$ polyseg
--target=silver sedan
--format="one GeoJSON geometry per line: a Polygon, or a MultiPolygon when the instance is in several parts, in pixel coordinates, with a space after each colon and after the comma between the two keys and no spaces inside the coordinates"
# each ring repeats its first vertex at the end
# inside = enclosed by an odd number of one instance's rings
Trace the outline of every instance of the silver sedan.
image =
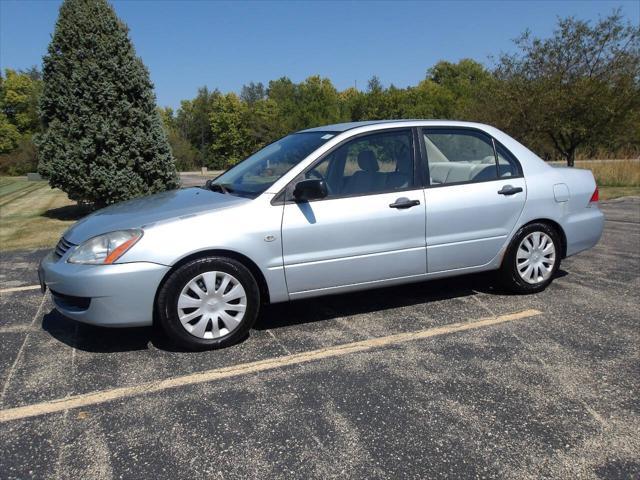
{"type": "Polygon", "coordinates": [[[418,120],[362,122],[332,125],[297,132],[272,143],[201,188],[176,190],[117,204],[96,212],[73,225],[39,267],[41,284],[50,289],[57,309],[70,319],[110,327],[151,325],[155,318],[176,343],[193,350],[231,345],[247,334],[264,304],[494,270],[505,287],[522,294],[539,292],[550,284],[563,258],[595,246],[602,234],[604,219],[598,207],[598,190],[590,170],[552,168],[520,143],[493,127],[474,123],[418,120]]]}

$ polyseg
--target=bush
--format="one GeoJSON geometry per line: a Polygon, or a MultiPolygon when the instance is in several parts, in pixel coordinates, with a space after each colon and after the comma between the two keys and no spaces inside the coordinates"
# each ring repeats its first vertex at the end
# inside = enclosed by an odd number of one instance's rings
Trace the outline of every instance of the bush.
{"type": "Polygon", "coordinates": [[[190,142],[183,137],[180,133],[174,130],[169,130],[167,136],[174,156],[176,160],[176,166],[179,171],[193,171],[198,170],[201,166],[201,162],[199,152],[192,146],[190,142]]]}

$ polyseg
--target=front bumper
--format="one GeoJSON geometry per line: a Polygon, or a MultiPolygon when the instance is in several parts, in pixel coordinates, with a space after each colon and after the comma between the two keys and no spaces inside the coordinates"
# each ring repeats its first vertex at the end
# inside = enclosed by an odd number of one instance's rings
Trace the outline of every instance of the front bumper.
{"type": "Polygon", "coordinates": [[[114,327],[146,326],[152,324],[155,295],[160,282],[171,267],[148,262],[140,262],[106,265],[82,265],[67,263],[64,258],[58,258],[52,252],[42,260],[39,269],[41,281],[51,290],[56,309],[69,318],[86,323],[103,326],[114,327]]]}

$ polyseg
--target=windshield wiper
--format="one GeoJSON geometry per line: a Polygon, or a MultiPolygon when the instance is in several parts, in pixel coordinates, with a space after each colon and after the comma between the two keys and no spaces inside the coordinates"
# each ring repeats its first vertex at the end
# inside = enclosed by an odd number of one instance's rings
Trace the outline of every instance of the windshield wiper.
{"type": "Polygon", "coordinates": [[[230,186],[232,185],[227,183],[223,184],[219,184],[208,181],[205,187],[213,191],[225,194],[229,194],[235,196],[243,197],[252,199],[257,197],[261,192],[254,192],[239,190],[230,186]]]}
{"type": "Polygon", "coordinates": [[[232,187],[231,189],[228,184],[219,184],[211,182],[209,185],[210,190],[225,194],[234,192],[233,191],[232,187]]]}

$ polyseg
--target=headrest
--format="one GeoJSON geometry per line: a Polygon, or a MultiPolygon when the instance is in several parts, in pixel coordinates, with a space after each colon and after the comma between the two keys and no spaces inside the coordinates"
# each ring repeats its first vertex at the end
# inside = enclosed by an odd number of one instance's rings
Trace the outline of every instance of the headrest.
{"type": "Polygon", "coordinates": [[[358,165],[361,170],[369,172],[377,172],[379,169],[379,165],[374,153],[370,150],[364,150],[358,154],[358,165]]]}

